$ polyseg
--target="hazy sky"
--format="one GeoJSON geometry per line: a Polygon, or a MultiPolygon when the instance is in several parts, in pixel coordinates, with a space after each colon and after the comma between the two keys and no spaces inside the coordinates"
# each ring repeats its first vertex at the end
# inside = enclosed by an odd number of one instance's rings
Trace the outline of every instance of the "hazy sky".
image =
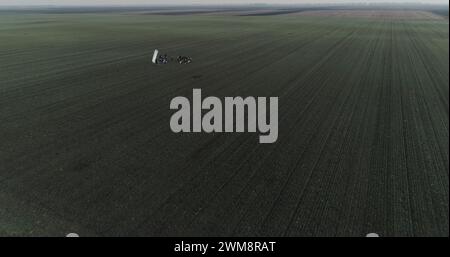
{"type": "Polygon", "coordinates": [[[388,2],[399,3],[403,2],[414,3],[422,3],[441,4],[443,3],[448,4],[448,0],[0,0],[0,5],[107,5],[105,4],[124,5],[149,4],[234,4],[257,3],[293,4],[310,3],[344,3],[359,2],[357,3],[366,2],[377,3],[381,2],[385,3],[388,2]]]}

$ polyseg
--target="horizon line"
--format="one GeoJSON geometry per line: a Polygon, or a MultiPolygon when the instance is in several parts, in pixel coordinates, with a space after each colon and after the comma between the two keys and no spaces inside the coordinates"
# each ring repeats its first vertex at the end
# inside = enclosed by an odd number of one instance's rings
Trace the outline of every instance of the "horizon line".
{"type": "Polygon", "coordinates": [[[177,3],[143,4],[132,3],[126,4],[69,4],[71,3],[63,4],[65,3],[59,4],[4,4],[0,3],[0,6],[17,7],[153,7],[176,6],[182,7],[187,6],[294,6],[328,6],[332,5],[335,6],[360,5],[366,6],[377,5],[388,5],[392,6],[399,5],[423,5],[428,6],[432,5],[437,6],[435,5],[449,6],[449,2],[435,3],[414,2],[408,1],[403,2],[346,2],[338,3],[334,2],[324,3],[280,3],[239,3],[223,4],[215,3],[217,4],[197,3],[185,4],[177,3]]]}

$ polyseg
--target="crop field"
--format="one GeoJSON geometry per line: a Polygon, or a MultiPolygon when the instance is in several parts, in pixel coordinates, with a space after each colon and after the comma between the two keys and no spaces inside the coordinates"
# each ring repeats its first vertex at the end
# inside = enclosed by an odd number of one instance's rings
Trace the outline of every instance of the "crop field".
{"type": "Polygon", "coordinates": [[[72,231],[84,236],[363,236],[372,232],[385,236],[449,236],[449,18],[424,11],[356,11],[292,13],[275,10],[273,15],[252,15],[259,10],[238,11],[190,13],[173,15],[166,13],[124,12],[0,12],[0,236],[64,236],[72,231]],[[170,100],[177,96],[192,97],[192,88],[201,88],[203,96],[279,96],[279,137],[275,144],[259,144],[256,133],[173,133],[168,124],[174,111],[169,109],[170,100]],[[154,48],[174,56],[187,55],[194,59],[190,65],[153,65],[151,59],[154,48]]]}

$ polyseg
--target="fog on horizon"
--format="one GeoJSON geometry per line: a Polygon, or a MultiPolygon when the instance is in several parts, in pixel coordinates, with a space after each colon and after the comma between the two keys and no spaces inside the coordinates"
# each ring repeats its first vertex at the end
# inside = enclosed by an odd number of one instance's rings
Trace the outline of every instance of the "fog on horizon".
{"type": "Polygon", "coordinates": [[[7,0],[0,0],[0,5],[8,5],[12,6],[29,5],[177,5],[175,4],[184,5],[216,5],[239,4],[258,4],[256,3],[265,4],[339,4],[362,3],[386,3],[397,4],[401,3],[422,4],[443,4],[448,5],[448,0],[364,0],[289,0],[215,0],[131,0],[127,1],[121,0],[13,0],[15,1],[7,0]]]}

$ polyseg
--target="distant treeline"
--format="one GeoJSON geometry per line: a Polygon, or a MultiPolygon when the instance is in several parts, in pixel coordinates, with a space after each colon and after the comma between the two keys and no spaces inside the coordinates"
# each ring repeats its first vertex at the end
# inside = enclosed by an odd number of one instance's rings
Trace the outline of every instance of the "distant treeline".
{"type": "Polygon", "coordinates": [[[31,13],[54,14],[99,13],[139,13],[165,15],[185,15],[226,12],[243,11],[256,12],[254,13],[240,14],[237,16],[262,16],[279,15],[306,11],[335,10],[383,10],[390,9],[423,10],[432,12],[438,15],[448,17],[449,13],[448,5],[403,4],[373,4],[365,5],[361,4],[343,5],[312,5],[246,5],[212,6],[208,5],[198,6],[52,6],[31,6],[27,7],[13,6],[0,6],[0,13],[31,13]]]}

